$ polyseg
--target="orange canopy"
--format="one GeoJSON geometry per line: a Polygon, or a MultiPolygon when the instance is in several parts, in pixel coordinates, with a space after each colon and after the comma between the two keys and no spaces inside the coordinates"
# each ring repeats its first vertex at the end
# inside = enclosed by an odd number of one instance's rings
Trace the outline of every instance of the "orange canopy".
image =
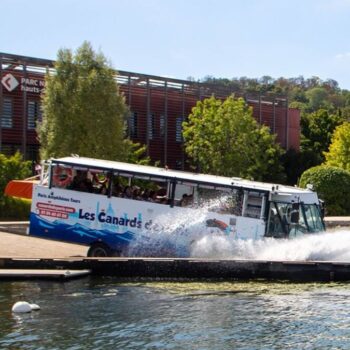
{"type": "Polygon", "coordinates": [[[4,191],[5,195],[15,197],[23,198],[32,199],[32,195],[33,187],[34,184],[38,183],[38,181],[32,180],[11,180],[7,185],[4,191]]]}

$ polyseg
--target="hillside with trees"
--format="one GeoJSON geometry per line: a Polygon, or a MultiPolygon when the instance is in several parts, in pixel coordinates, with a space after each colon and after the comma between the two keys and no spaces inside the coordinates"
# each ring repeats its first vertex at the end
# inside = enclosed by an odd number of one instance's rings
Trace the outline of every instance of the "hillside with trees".
{"type": "Polygon", "coordinates": [[[281,157],[281,161],[284,167],[287,178],[287,183],[295,185],[303,172],[311,167],[319,165],[325,162],[325,154],[329,149],[335,129],[345,122],[350,120],[350,91],[340,88],[338,82],[332,79],[323,80],[318,77],[305,78],[301,76],[294,78],[282,78],[275,79],[269,76],[264,76],[259,79],[243,77],[230,79],[218,78],[207,76],[200,81],[207,83],[216,84],[229,87],[233,90],[244,94],[255,93],[260,93],[263,95],[280,95],[288,97],[289,107],[301,109],[301,142],[300,153],[294,150],[290,150],[281,157]]]}
{"type": "Polygon", "coordinates": [[[282,78],[274,79],[268,75],[258,79],[253,79],[244,77],[229,79],[219,79],[212,77],[205,77],[201,82],[217,84],[228,87],[242,94],[259,93],[264,96],[275,95],[281,95],[288,98],[289,107],[301,110],[301,143],[299,151],[290,149],[281,156],[280,160],[284,167],[286,178],[286,183],[305,187],[310,183],[313,187],[326,202],[326,215],[350,215],[350,209],[348,199],[350,172],[350,90],[342,89],[335,80],[329,79],[324,81],[317,77],[305,78],[301,76],[294,78],[282,78]]]}

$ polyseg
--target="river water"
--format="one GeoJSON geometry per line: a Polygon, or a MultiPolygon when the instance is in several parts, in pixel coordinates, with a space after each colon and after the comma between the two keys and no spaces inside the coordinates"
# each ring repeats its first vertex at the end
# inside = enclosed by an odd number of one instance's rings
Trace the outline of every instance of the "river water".
{"type": "Polygon", "coordinates": [[[300,284],[261,282],[189,283],[163,282],[135,283],[122,283],[112,278],[88,278],[63,283],[51,282],[1,282],[0,287],[0,349],[186,349],[346,349],[350,349],[350,284],[300,284]],[[41,310],[27,314],[11,314],[11,306],[20,299],[40,304],[41,310]]]}
{"type": "MultiPolygon", "coordinates": [[[[188,283],[170,282],[142,282],[125,283],[113,278],[88,277],[79,280],[64,282],[0,282],[0,349],[69,349],[73,350],[100,349],[237,349],[245,350],[260,349],[350,349],[350,284],[330,283],[297,284],[269,281],[188,283]],[[13,304],[21,300],[38,304],[42,310],[26,314],[12,314],[11,309],[13,304]]],[[[212,258],[222,257],[273,260],[315,260],[350,261],[350,231],[340,231],[326,234],[309,236],[287,241],[239,241],[231,243],[218,237],[203,238],[193,249],[193,256],[212,258]]]]}

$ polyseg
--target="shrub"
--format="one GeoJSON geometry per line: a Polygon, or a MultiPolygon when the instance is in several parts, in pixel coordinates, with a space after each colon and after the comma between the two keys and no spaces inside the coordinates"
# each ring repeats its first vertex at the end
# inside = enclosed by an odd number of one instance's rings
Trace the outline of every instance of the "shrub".
{"type": "Polygon", "coordinates": [[[27,177],[31,176],[31,161],[23,161],[21,155],[18,151],[15,155],[8,157],[0,153],[0,199],[3,195],[4,189],[9,181],[16,179],[23,179],[27,177]]]}
{"type": "Polygon", "coordinates": [[[5,195],[0,201],[0,220],[6,220],[25,221],[29,220],[31,201],[27,199],[23,199],[7,197],[5,195]]]}
{"type": "Polygon", "coordinates": [[[319,197],[325,201],[326,207],[326,215],[350,215],[350,172],[337,167],[322,165],[307,169],[301,176],[299,186],[305,188],[307,184],[312,184],[319,197]]]}
{"type": "Polygon", "coordinates": [[[31,175],[31,161],[23,161],[20,153],[16,153],[15,155],[8,157],[3,154],[0,154],[0,219],[13,220],[28,220],[29,216],[30,208],[30,201],[26,200],[11,198],[4,196],[4,190],[8,182],[14,179],[23,179],[31,175]]]}

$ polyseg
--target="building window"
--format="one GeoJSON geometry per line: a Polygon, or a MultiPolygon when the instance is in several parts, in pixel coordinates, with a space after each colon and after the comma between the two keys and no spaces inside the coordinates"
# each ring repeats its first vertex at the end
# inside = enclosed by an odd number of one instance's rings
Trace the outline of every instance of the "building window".
{"type": "Polygon", "coordinates": [[[37,124],[37,122],[41,122],[42,118],[41,110],[39,101],[28,101],[27,121],[27,128],[31,130],[36,128],[37,124]]]}
{"type": "Polygon", "coordinates": [[[12,128],[13,124],[13,119],[12,115],[13,113],[12,100],[4,97],[3,102],[1,120],[1,127],[4,128],[12,128]]]}
{"type": "Polygon", "coordinates": [[[166,127],[165,122],[165,117],[166,116],[162,115],[160,117],[160,123],[159,127],[160,125],[159,131],[160,129],[160,137],[163,138],[164,138],[165,134],[166,127]]]}
{"type": "Polygon", "coordinates": [[[150,114],[147,121],[148,137],[149,140],[153,140],[155,136],[155,116],[154,114],[150,114]]]}
{"type": "Polygon", "coordinates": [[[137,114],[136,112],[132,112],[129,118],[128,128],[129,133],[129,137],[133,138],[137,137],[137,129],[138,121],[137,114]]]}
{"type": "Polygon", "coordinates": [[[177,117],[176,120],[176,142],[183,142],[182,131],[182,129],[183,117],[177,117]]]}

